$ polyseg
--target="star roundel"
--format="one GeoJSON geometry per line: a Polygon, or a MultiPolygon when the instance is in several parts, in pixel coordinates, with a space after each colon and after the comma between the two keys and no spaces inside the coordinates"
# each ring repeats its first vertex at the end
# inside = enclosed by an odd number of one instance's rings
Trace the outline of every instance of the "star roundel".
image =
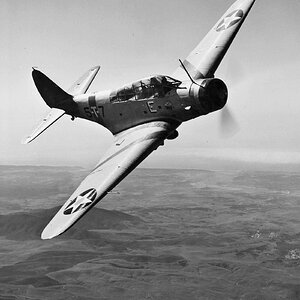
{"type": "Polygon", "coordinates": [[[236,24],[242,19],[244,14],[242,10],[235,10],[226,16],[218,25],[216,29],[217,32],[222,31],[227,29],[236,24]]]}
{"type": "Polygon", "coordinates": [[[87,207],[88,206],[96,199],[97,193],[96,189],[92,188],[89,189],[83,192],[78,196],[72,200],[70,202],[65,209],[63,213],[66,215],[69,215],[79,211],[87,207]]]}

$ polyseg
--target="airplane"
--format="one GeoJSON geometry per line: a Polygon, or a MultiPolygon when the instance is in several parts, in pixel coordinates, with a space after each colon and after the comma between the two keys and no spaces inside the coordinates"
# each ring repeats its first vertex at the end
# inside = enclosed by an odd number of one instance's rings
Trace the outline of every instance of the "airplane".
{"type": "Polygon", "coordinates": [[[170,75],[153,75],[125,85],[117,89],[90,93],[86,92],[100,69],[100,65],[90,69],[66,92],[35,67],[33,68],[32,77],[38,91],[50,109],[48,113],[30,135],[22,142],[26,144],[34,140],[50,126],[66,114],[73,118],[82,118],[100,124],[109,130],[113,135],[114,139],[111,146],[88,176],[81,183],[41,233],[41,239],[50,239],[64,233],[110,192],[149,155],[167,140],[172,140],[178,137],[177,129],[181,123],[222,109],[226,104],[228,97],[228,90],[226,85],[221,79],[215,78],[215,73],[218,67],[256,0],[236,0],[183,62],[180,60],[176,70],[170,75]]]}

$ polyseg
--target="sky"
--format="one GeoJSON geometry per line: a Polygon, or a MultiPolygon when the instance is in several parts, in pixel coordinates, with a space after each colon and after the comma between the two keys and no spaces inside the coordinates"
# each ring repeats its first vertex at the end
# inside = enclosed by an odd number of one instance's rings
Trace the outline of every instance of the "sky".
{"type": "MultiPolygon", "coordinates": [[[[62,88],[67,89],[90,67],[100,64],[101,68],[89,91],[99,91],[118,87],[128,82],[154,74],[172,74],[177,67],[179,58],[184,59],[234,1],[230,0],[151,0],[80,0],[60,1],[30,0],[24,1],[0,0],[0,31],[1,35],[0,76],[2,87],[0,91],[1,106],[0,115],[0,164],[71,165],[93,167],[112,143],[112,134],[98,124],[78,119],[71,121],[69,116],[65,116],[29,145],[22,145],[21,141],[49,109],[39,95],[32,81],[31,68],[37,66],[62,88]]],[[[253,8],[215,75],[223,79],[228,86],[229,92],[228,104],[239,125],[239,131],[234,135],[227,137],[220,135],[219,112],[184,123],[179,128],[179,138],[165,143],[143,163],[143,167],[183,168],[187,167],[200,168],[218,167],[219,162],[244,162],[250,164],[276,164],[283,168],[287,165],[300,163],[300,104],[299,89],[300,67],[300,0],[257,0],[253,8]]]]}

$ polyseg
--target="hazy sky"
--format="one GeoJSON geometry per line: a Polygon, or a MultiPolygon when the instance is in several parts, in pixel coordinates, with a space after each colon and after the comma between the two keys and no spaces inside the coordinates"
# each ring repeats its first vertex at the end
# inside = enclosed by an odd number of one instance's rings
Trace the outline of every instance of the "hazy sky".
{"type": "MultiPolygon", "coordinates": [[[[56,1],[28,0],[24,1],[0,0],[1,65],[0,155],[0,163],[20,163],[78,165],[88,167],[95,165],[113,139],[108,131],[95,123],[77,119],[73,122],[65,116],[29,145],[21,145],[20,141],[28,133],[48,109],[36,90],[31,77],[31,66],[37,66],[62,87],[66,89],[91,66],[101,64],[101,71],[89,90],[96,91],[115,87],[151,74],[172,74],[178,64],[178,58],[184,59],[234,1],[230,0],[142,0],[56,1]]],[[[283,163],[300,162],[300,102],[299,91],[300,69],[300,0],[258,0],[252,10],[219,69],[216,75],[220,77],[228,84],[230,95],[228,102],[239,124],[240,130],[235,136],[225,139],[219,135],[219,112],[184,123],[179,129],[180,137],[174,141],[169,141],[145,161],[143,167],[177,167],[192,166],[201,168],[204,161],[208,164],[221,159],[254,162],[283,163]]]]}

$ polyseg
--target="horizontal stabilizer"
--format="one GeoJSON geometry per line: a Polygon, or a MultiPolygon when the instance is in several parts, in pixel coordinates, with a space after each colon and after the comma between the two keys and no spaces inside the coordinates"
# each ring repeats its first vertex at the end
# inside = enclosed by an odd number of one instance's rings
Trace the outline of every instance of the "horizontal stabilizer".
{"type": "Polygon", "coordinates": [[[76,95],[82,94],[86,93],[91,84],[98,72],[100,68],[100,66],[95,66],[87,71],[84,75],[77,80],[67,92],[75,96],[76,95]]]}
{"type": "Polygon", "coordinates": [[[78,79],[68,91],[68,93],[66,92],[39,70],[33,68],[32,75],[35,84],[41,96],[47,104],[51,109],[47,114],[38,124],[29,136],[28,136],[21,142],[24,144],[28,144],[36,138],[50,126],[65,114],[68,114],[75,118],[78,114],[78,108],[77,104],[73,99],[74,95],[82,94],[86,92],[100,69],[99,65],[88,70],[83,76],[78,79]]]}
{"type": "Polygon", "coordinates": [[[22,144],[27,144],[34,140],[36,138],[50,126],[65,114],[65,111],[59,109],[53,108],[47,114],[38,124],[34,129],[31,134],[26,137],[22,142],[22,144]]]}

